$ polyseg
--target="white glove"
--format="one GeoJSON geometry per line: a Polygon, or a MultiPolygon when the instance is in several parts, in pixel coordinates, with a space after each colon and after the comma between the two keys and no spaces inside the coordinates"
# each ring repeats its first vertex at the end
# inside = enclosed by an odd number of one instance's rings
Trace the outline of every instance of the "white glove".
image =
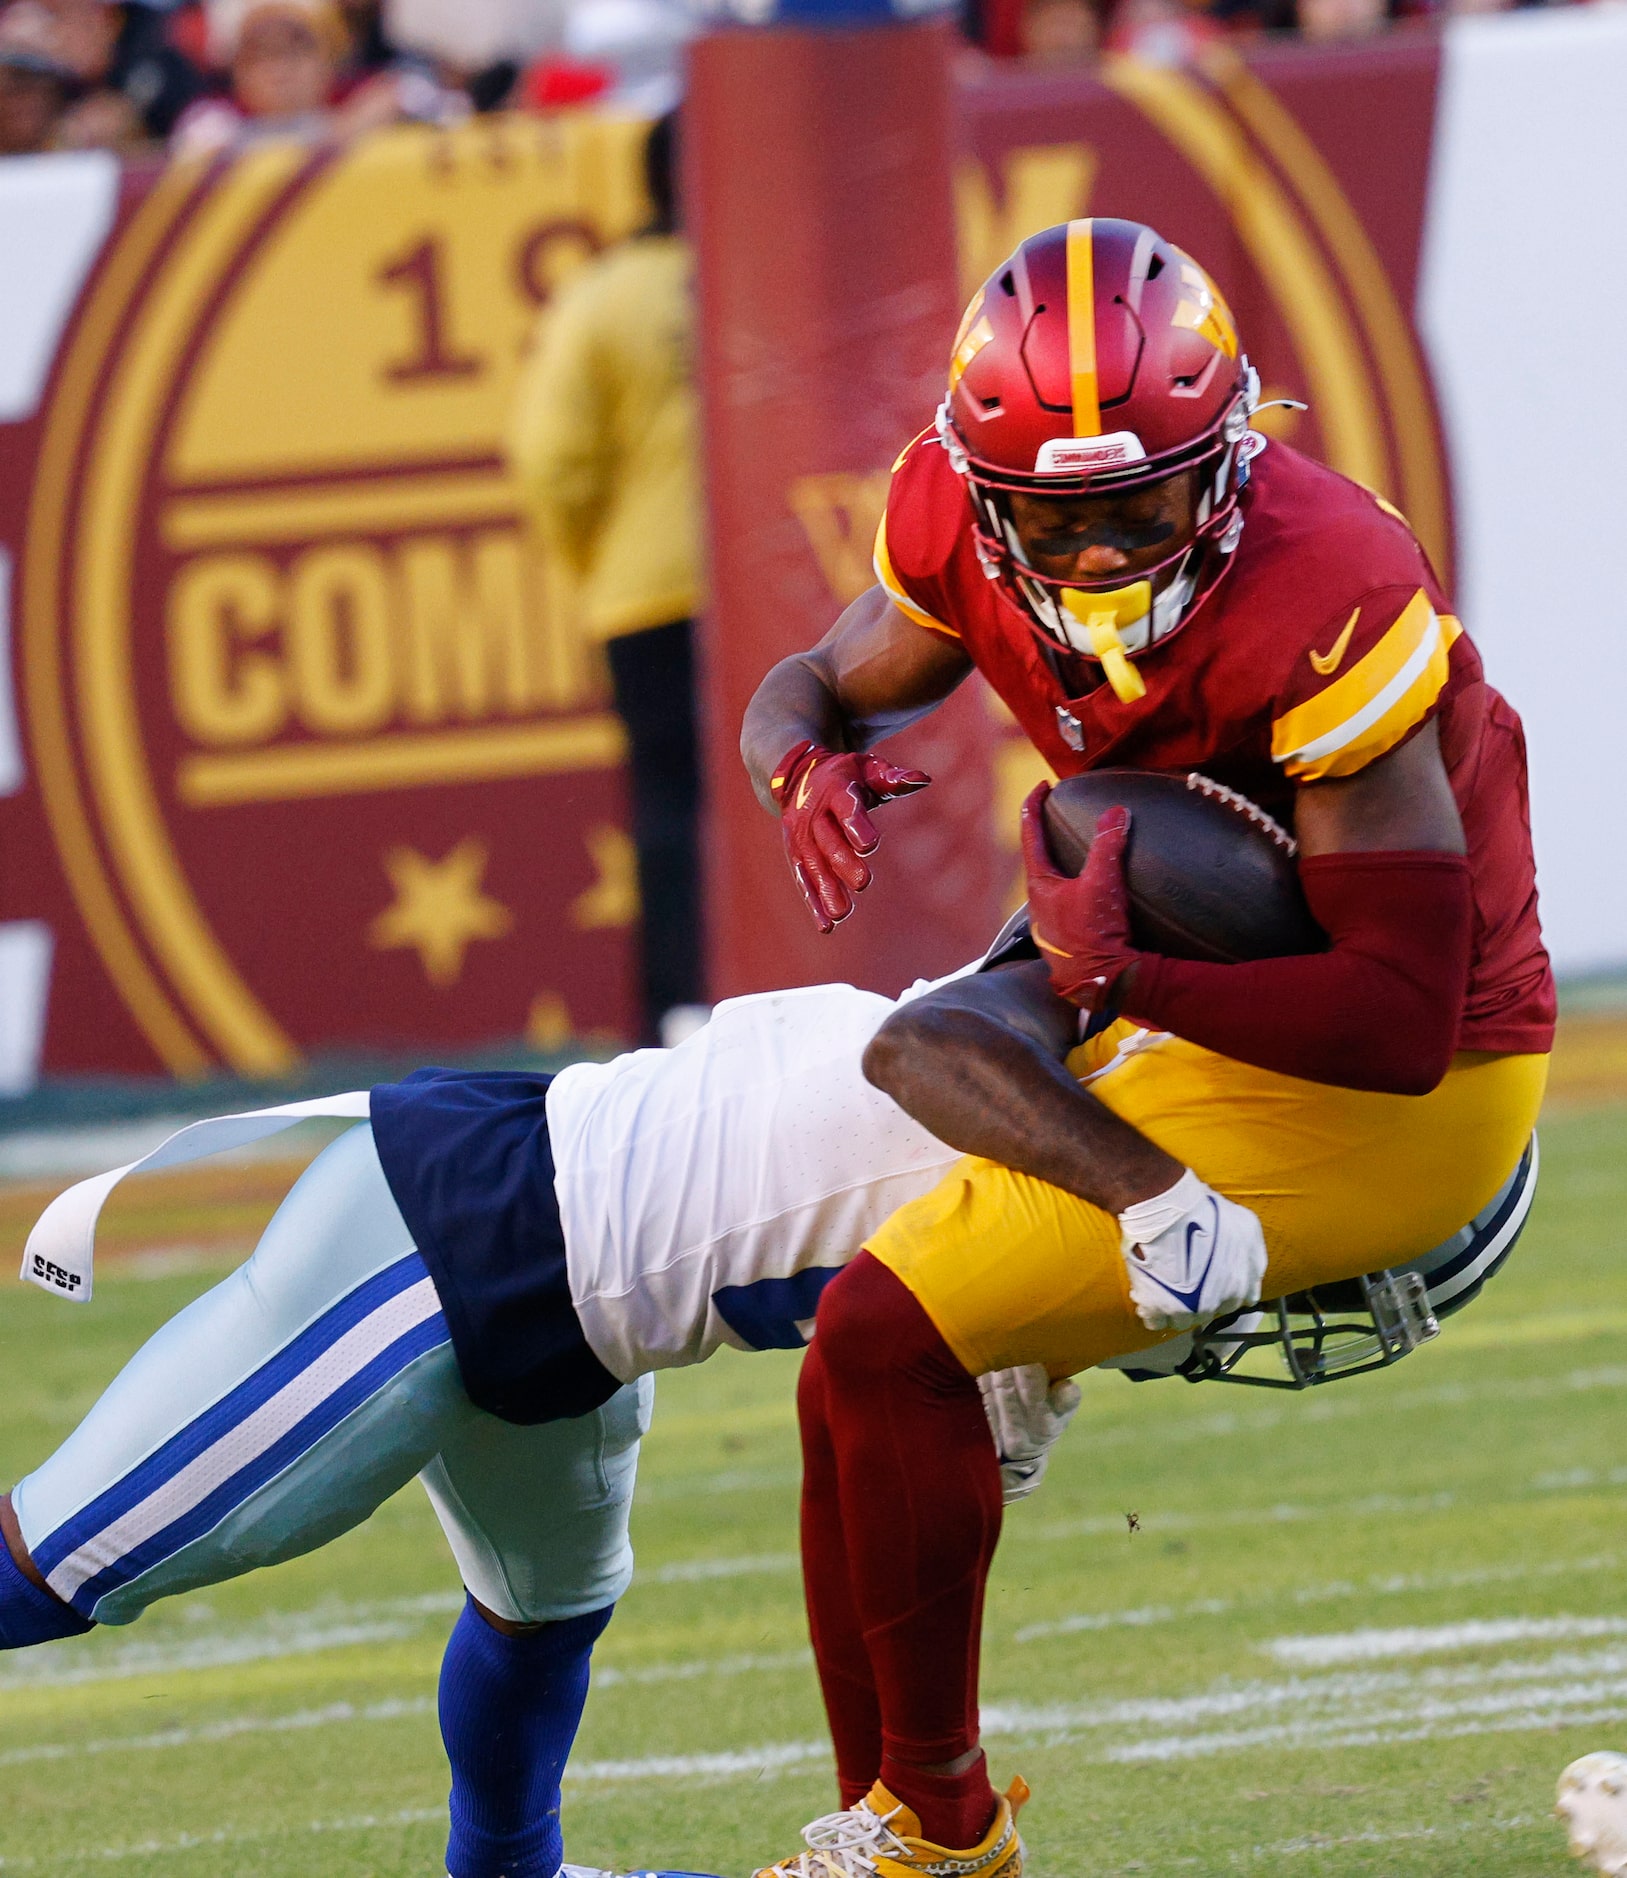
{"type": "Polygon", "coordinates": [[[1052,1383],[1044,1367],[1036,1363],[981,1375],[979,1385],[1000,1465],[1003,1503],[1011,1504],[1036,1490],[1048,1465],[1049,1451],[1059,1438],[1081,1402],[1080,1389],[1070,1378],[1052,1383]]]}
{"type": "Polygon", "coordinates": [[[1260,1222],[1251,1210],[1222,1197],[1188,1169],[1174,1186],[1162,1194],[1129,1207],[1119,1214],[1131,1296],[1141,1320],[1151,1330],[1183,1330],[1257,1303],[1268,1257],[1260,1222]]]}

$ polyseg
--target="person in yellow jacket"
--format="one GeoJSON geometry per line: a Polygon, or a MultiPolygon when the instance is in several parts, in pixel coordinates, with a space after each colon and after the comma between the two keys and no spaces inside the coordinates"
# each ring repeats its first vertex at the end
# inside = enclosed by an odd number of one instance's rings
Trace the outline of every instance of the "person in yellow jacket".
{"type": "Polygon", "coordinates": [[[576,578],[585,630],[606,644],[616,706],[629,734],[633,819],[643,910],[642,963],[645,1040],[674,1036],[702,995],[698,830],[700,784],[694,696],[693,618],[701,599],[700,490],[689,248],[680,233],[675,186],[677,123],[673,112],[653,126],[646,148],[646,178],[654,214],[644,231],[580,268],[548,309],[520,384],[510,437],[510,462],[540,541],[576,578]]]}

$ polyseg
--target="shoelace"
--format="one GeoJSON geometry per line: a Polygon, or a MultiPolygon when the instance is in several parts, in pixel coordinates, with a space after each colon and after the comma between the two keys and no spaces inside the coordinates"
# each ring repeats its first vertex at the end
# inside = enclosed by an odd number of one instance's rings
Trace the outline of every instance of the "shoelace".
{"type": "Polygon", "coordinates": [[[864,1805],[818,1817],[802,1830],[808,1850],[768,1869],[774,1878],[874,1878],[877,1858],[884,1855],[910,1856],[910,1848],[886,1823],[893,1815],[880,1816],[864,1805]]]}

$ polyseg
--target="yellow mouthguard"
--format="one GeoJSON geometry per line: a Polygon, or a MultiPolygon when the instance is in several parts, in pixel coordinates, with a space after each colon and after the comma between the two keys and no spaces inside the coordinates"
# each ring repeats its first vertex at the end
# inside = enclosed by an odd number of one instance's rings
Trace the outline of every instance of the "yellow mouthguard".
{"type": "Polygon", "coordinates": [[[1140,620],[1151,610],[1152,600],[1150,581],[1140,580],[1121,589],[1096,593],[1065,587],[1060,597],[1067,612],[1085,628],[1092,654],[1099,660],[1115,696],[1121,701],[1130,702],[1145,696],[1145,682],[1126,654],[1120,635],[1120,628],[1140,620]]]}

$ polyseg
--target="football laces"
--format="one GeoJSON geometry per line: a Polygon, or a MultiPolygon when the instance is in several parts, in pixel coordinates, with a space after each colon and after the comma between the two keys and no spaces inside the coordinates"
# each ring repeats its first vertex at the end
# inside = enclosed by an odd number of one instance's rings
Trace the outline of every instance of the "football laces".
{"type": "Polygon", "coordinates": [[[909,1846],[887,1825],[887,1818],[873,1812],[867,1805],[835,1812],[815,1819],[802,1830],[808,1850],[768,1869],[777,1878],[874,1878],[877,1858],[888,1855],[909,1857],[909,1846]]]}

